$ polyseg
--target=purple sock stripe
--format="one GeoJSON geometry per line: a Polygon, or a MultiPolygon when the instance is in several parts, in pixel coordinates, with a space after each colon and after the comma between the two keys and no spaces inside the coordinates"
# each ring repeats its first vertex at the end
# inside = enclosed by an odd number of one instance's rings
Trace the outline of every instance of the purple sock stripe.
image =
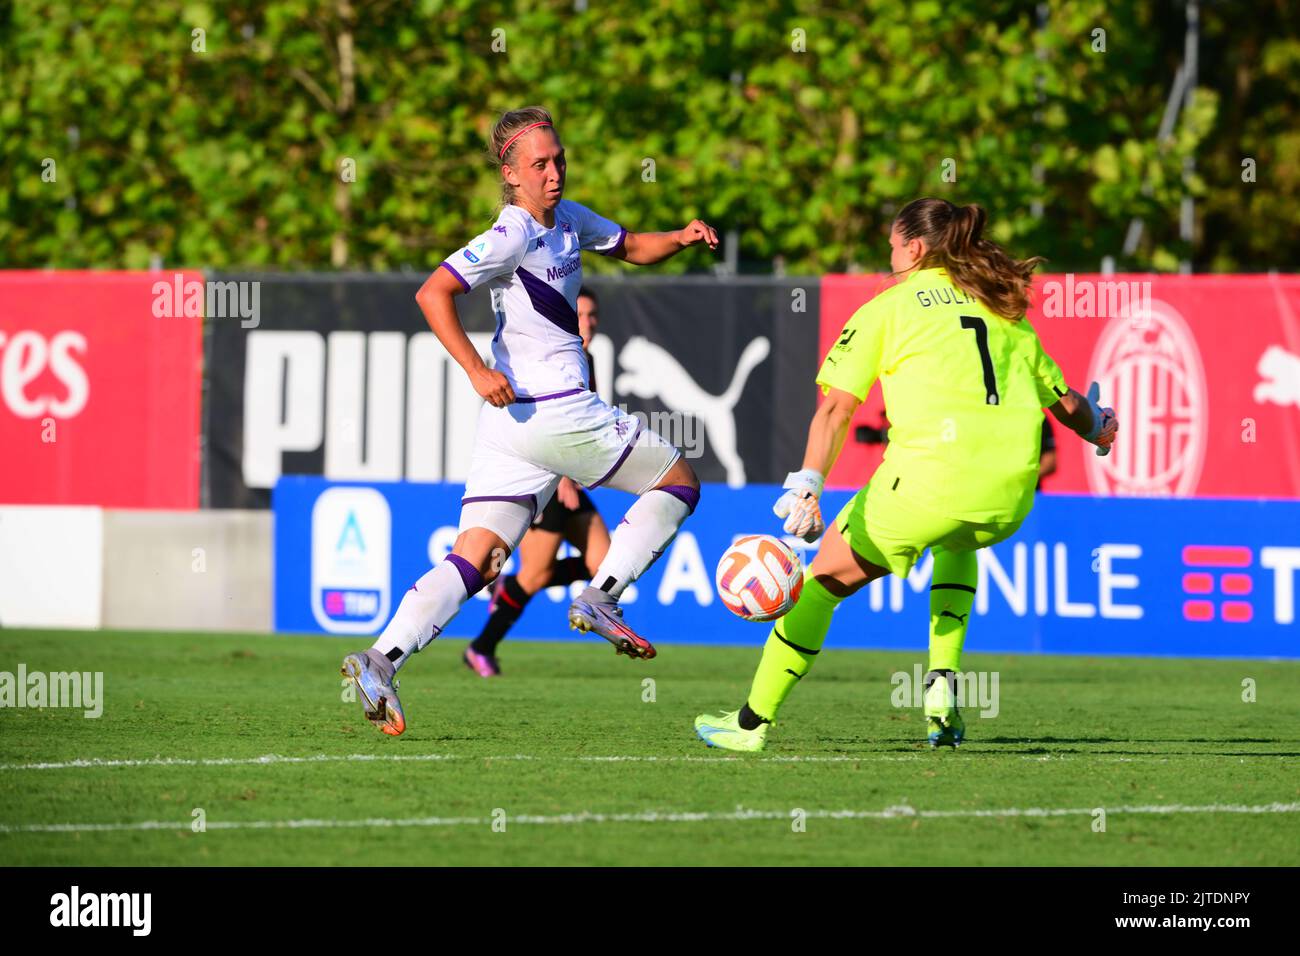
{"type": "Polygon", "coordinates": [[[460,282],[466,293],[471,292],[471,287],[456,269],[448,261],[443,261],[439,266],[446,269],[460,282]]]}
{"type": "Polygon", "coordinates": [[[655,489],[669,494],[681,500],[689,509],[688,513],[692,515],[698,504],[700,496],[700,489],[679,485],[669,485],[655,489]]]}
{"type": "Polygon", "coordinates": [[[446,560],[452,563],[458,571],[467,592],[467,596],[472,596],[484,587],[485,583],[481,573],[471,563],[461,556],[452,553],[446,556],[446,560]]]}
{"type": "Polygon", "coordinates": [[[538,396],[524,396],[516,395],[515,403],[533,403],[570,396],[588,391],[588,389],[577,387],[562,392],[550,393],[538,396]]]}
{"type": "Polygon", "coordinates": [[[593,489],[603,484],[611,478],[617,471],[628,457],[635,446],[642,429],[639,423],[633,438],[625,448],[609,471],[597,481],[586,488],[593,489]]]}

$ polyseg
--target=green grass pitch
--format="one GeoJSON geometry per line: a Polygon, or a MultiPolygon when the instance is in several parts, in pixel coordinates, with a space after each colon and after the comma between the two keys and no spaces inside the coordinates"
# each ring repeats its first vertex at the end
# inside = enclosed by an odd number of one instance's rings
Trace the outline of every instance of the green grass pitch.
{"type": "Polygon", "coordinates": [[[409,730],[397,740],[379,735],[343,697],[338,660],[363,641],[310,637],[0,630],[0,671],[103,671],[106,704],[99,720],[68,709],[0,709],[0,865],[580,864],[1149,865],[1294,865],[1300,861],[1300,666],[1293,662],[967,655],[965,667],[1000,674],[1000,714],[983,720],[968,710],[968,743],[958,751],[928,751],[920,710],[891,706],[891,674],[912,671],[917,654],[828,650],[793,695],[763,755],[731,755],[708,749],[692,734],[693,715],[741,703],[758,657],[758,649],[665,645],[652,663],[619,659],[605,643],[505,643],[503,679],[485,682],[460,665],[463,640],[439,640],[401,674],[409,730]],[[1241,700],[1245,678],[1255,681],[1256,703],[1241,700]],[[208,828],[194,833],[194,810],[201,809],[208,828]],[[1106,809],[1104,832],[1098,832],[1094,808],[1106,809]]]}

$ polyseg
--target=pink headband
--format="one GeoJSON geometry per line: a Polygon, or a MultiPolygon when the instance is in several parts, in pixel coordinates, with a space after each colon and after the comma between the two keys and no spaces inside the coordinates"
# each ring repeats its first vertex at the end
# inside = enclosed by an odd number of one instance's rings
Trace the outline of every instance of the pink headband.
{"type": "Polygon", "coordinates": [[[553,126],[550,122],[542,121],[526,126],[509,139],[502,148],[499,155],[499,159],[503,159],[505,154],[514,142],[523,135],[529,131],[539,127],[548,126],[553,126]]]}

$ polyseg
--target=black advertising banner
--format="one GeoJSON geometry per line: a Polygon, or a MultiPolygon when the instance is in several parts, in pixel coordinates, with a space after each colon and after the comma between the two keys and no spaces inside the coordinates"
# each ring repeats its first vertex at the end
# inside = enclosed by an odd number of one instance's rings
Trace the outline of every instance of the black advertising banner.
{"type": "MultiPolygon", "coordinates": [[[[268,507],[271,488],[280,474],[313,474],[346,481],[462,481],[467,474],[480,398],[428,328],[414,300],[423,275],[230,275],[211,276],[210,281],[256,283],[260,308],[254,321],[209,323],[206,335],[202,503],[215,509],[268,507]]],[[[598,390],[606,400],[624,407],[684,450],[703,481],[779,482],[800,463],[809,418],[816,404],[813,381],[818,363],[818,279],[640,277],[590,279],[599,300],[600,326],[592,347],[598,390]]],[[[481,290],[456,299],[467,333],[486,357],[496,325],[489,292],[481,290]]]]}
{"type": "MultiPolygon", "coordinates": [[[[802,461],[809,419],[815,407],[814,379],[820,358],[818,351],[819,279],[801,279],[683,277],[591,283],[600,298],[601,329],[612,341],[617,368],[612,377],[613,401],[645,416],[650,425],[685,451],[701,479],[739,487],[749,482],[779,482],[802,461]]],[[[595,347],[598,387],[605,393],[610,364],[595,347]]]]}

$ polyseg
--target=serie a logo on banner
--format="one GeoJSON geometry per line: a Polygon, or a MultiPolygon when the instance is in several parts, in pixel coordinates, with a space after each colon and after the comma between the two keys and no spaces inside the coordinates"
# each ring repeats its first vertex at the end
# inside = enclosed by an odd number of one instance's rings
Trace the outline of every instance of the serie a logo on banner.
{"type": "Polygon", "coordinates": [[[332,633],[374,633],[388,618],[390,601],[391,511],[382,493],[370,488],[345,486],[327,489],[319,496],[312,510],[311,568],[311,600],[314,617],[322,629],[332,633]]]}

